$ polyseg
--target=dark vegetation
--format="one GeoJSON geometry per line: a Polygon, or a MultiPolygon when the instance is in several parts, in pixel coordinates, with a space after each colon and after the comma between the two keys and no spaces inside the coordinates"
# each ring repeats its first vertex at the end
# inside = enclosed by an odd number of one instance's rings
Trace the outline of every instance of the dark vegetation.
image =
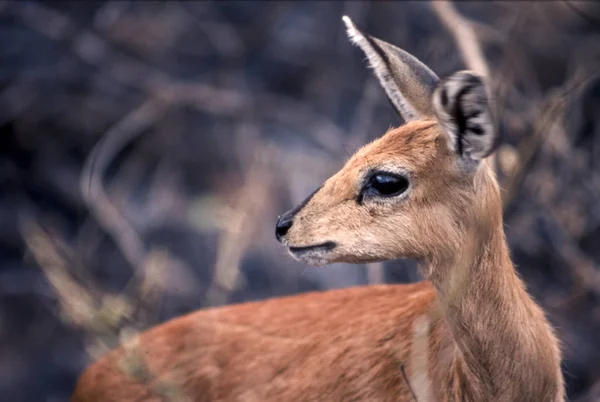
{"type": "MultiPolygon", "coordinates": [[[[358,146],[384,133],[390,125],[402,124],[363,62],[362,53],[347,41],[340,16],[348,13],[362,28],[415,54],[442,77],[469,66],[469,59],[458,51],[457,40],[427,2],[262,2],[4,1],[0,3],[0,396],[3,401],[66,401],[77,376],[92,358],[136,331],[201,307],[364,283],[418,281],[412,262],[400,261],[365,266],[337,265],[318,271],[291,260],[277,244],[273,233],[276,216],[300,201],[338,168],[358,146]]],[[[456,7],[479,42],[491,75],[493,99],[500,121],[502,140],[495,161],[506,201],[506,232],[519,270],[534,297],[544,306],[564,343],[564,368],[570,401],[600,401],[600,7],[596,3],[558,2],[457,3],[456,7]]]]}

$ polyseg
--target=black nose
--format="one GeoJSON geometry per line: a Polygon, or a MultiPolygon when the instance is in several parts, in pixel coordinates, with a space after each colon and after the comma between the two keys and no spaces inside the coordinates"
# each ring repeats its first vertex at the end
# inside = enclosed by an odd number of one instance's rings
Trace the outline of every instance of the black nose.
{"type": "Polygon", "coordinates": [[[279,218],[276,225],[276,237],[280,242],[282,237],[286,235],[288,231],[291,227],[293,223],[293,219],[290,215],[286,214],[282,215],[284,216],[279,217],[279,218]]]}

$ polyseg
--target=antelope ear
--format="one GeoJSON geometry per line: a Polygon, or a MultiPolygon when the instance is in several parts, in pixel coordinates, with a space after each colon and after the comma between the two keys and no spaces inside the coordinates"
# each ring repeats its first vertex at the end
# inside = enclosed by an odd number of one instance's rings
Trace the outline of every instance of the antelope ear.
{"type": "Polygon", "coordinates": [[[449,139],[448,143],[451,149],[462,159],[468,161],[479,161],[491,154],[497,142],[497,135],[494,127],[483,79],[472,71],[459,71],[441,82],[433,93],[433,106],[438,121],[445,131],[449,139]]]}
{"type": "Polygon", "coordinates": [[[360,47],[366,55],[370,65],[392,104],[405,121],[421,119],[434,116],[431,100],[432,95],[439,81],[437,75],[415,57],[408,53],[386,42],[361,32],[348,17],[344,15],[343,20],[347,28],[348,35],[352,42],[360,47]]]}

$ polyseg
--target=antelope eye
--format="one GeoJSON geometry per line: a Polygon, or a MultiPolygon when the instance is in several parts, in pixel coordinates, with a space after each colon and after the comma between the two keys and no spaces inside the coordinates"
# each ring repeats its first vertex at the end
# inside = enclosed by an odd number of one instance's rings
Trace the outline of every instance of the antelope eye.
{"type": "Polygon", "coordinates": [[[409,185],[408,179],[405,177],[397,174],[387,173],[375,173],[368,181],[365,187],[366,194],[387,197],[391,197],[399,195],[406,191],[409,185]]]}

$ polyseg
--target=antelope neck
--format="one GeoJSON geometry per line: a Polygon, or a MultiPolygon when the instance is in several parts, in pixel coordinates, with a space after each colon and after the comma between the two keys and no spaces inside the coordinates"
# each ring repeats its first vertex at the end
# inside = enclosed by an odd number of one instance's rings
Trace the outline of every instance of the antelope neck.
{"type": "Polygon", "coordinates": [[[490,392],[497,392],[511,370],[507,367],[510,363],[528,356],[533,357],[536,353],[538,340],[536,335],[544,331],[544,327],[537,327],[540,320],[538,308],[526,292],[524,284],[518,276],[510,258],[500,218],[496,225],[479,225],[478,229],[468,236],[462,247],[453,257],[431,267],[430,279],[436,288],[441,311],[459,354],[457,358],[463,361],[477,376],[483,385],[491,387],[490,392]]]}

